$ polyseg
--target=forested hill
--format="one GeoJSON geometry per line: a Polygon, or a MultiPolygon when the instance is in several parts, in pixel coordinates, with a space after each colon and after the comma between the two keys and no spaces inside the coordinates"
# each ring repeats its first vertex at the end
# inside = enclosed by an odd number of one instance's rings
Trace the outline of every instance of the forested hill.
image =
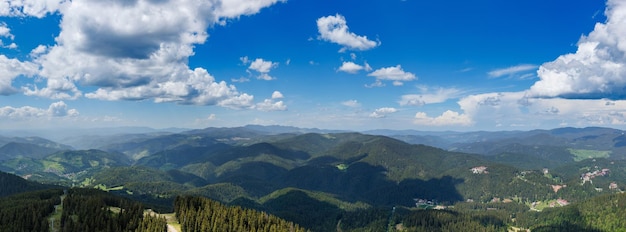
{"type": "Polygon", "coordinates": [[[6,196],[18,193],[26,192],[44,189],[51,188],[55,186],[41,184],[25,180],[18,176],[4,172],[0,172],[0,197],[6,196]]]}

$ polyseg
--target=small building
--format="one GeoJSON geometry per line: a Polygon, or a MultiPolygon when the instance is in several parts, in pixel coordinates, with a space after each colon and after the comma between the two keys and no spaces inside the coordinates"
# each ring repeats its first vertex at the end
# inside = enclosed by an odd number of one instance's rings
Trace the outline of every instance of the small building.
{"type": "Polygon", "coordinates": [[[485,170],[487,170],[487,167],[485,166],[477,166],[479,167],[474,167],[470,169],[473,174],[484,174],[489,173],[485,170]]]}

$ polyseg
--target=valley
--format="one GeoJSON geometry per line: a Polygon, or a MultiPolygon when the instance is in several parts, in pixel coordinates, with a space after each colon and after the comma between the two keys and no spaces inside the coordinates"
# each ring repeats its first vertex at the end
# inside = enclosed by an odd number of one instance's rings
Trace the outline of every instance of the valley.
{"type": "MultiPolygon", "coordinates": [[[[348,131],[331,131],[275,126],[246,126],[233,128],[213,128],[171,132],[125,133],[100,136],[94,140],[97,133],[53,141],[39,137],[18,137],[0,136],[0,171],[17,175],[35,186],[39,183],[67,189],[95,189],[136,201],[159,213],[173,213],[175,199],[180,196],[197,196],[227,205],[269,213],[312,231],[358,231],[394,228],[398,231],[428,231],[433,228],[474,228],[487,231],[498,231],[508,228],[527,228],[535,231],[556,226],[593,231],[610,231],[585,218],[597,213],[588,210],[604,204],[601,199],[610,198],[623,205],[626,182],[626,148],[623,131],[606,128],[562,128],[549,130],[490,132],[348,131]],[[584,217],[574,224],[563,224],[561,220],[569,218],[584,217]],[[562,211],[577,211],[564,219],[562,211]],[[540,219],[552,214],[550,220],[540,219]]],[[[608,208],[607,215],[623,215],[621,209],[608,208]]],[[[27,187],[14,193],[31,191],[27,187]]],[[[609,225],[621,226],[608,219],[609,225]]]]}

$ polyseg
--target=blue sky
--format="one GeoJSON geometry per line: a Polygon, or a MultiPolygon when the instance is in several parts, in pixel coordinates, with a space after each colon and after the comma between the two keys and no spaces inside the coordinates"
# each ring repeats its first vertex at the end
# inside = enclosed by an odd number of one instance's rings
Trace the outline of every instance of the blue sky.
{"type": "Polygon", "coordinates": [[[0,129],[56,128],[130,126],[202,128],[239,126],[248,124],[283,125],[312,128],[362,130],[376,129],[457,130],[527,130],[541,128],[601,126],[626,129],[626,0],[582,1],[466,1],[368,0],[364,1],[306,0],[183,0],[97,0],[12,0],[0,2],[0,129]]]}

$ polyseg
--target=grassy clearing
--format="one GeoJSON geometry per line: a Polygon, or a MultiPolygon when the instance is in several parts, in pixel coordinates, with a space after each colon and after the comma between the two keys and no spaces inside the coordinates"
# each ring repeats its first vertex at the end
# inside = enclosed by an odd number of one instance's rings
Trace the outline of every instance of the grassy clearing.
{"type": "Polygon", "coordinates": [[[124,188],[124,186],[120,186],[110,187],[110,188],[103,184],[99,184],[95,186],[94,187],[94,188],[105,191],[110,191],[123,190],[124,188]]]}
{"type": "Polygon", "coordinates": [[[348,169],[348,165],[344,164],[339,164],[335,166],[341,171],[344,171],[348,169]]]}
{"type": "Polygon", "coordinates": [[[577,162],[581,161],[585,159],[596,158],[607,158],[610,156],[611,152],[612,151],[589,150],[579,149],[569,149],[569,151],[573,156],[574,154],[574,160],[577,162]]]}
{"type": "Polygon", "coordinates": [[[44,170],[55,170],[61,173],[64,173],[65,171],[65,169],[61,163],[51,161],[43,160],[42,159],[42,163],[44,167],[44,170]]]}

